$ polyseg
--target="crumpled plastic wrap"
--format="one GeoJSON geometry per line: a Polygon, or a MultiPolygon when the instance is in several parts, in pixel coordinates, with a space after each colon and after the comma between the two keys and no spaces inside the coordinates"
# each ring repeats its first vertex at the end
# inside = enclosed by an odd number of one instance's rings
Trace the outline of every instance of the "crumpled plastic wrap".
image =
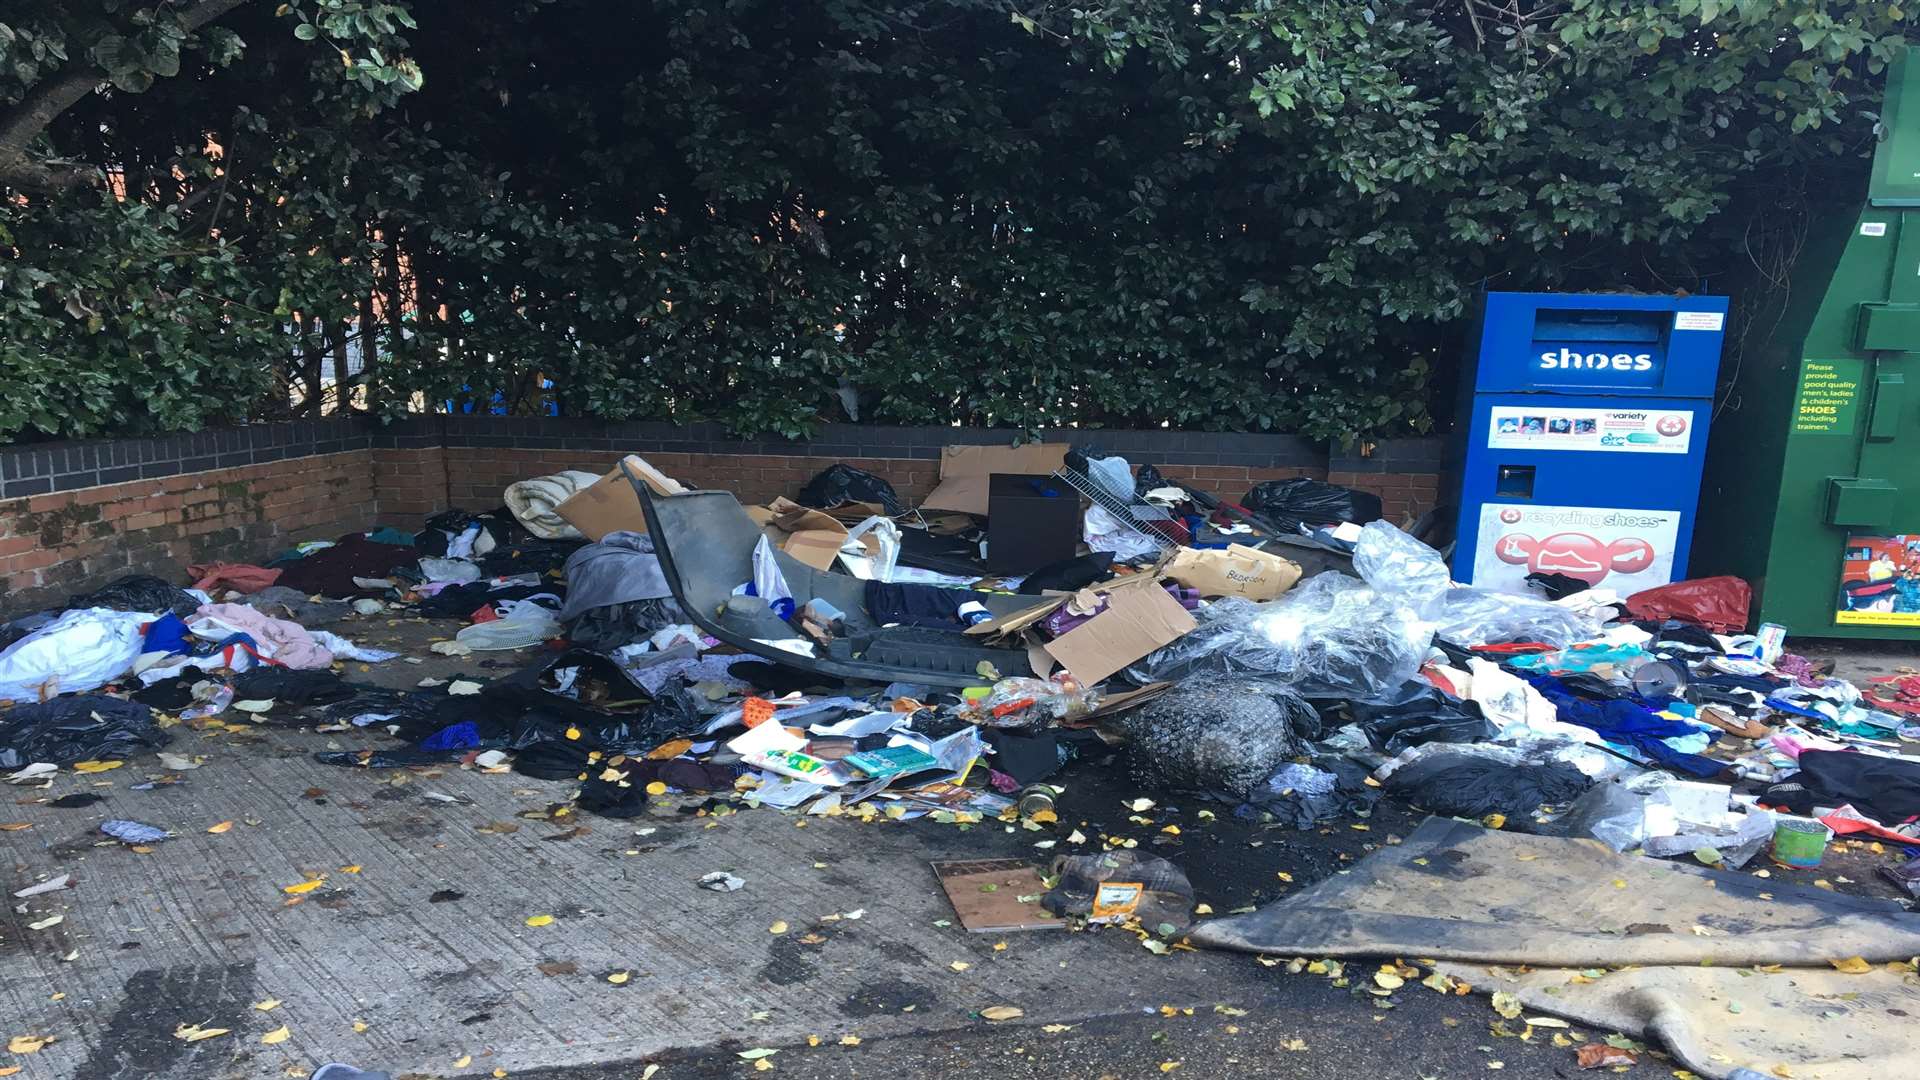
{"type": "Polygon", "coordinates": [[[1011,728],[1049,725],[1060,720],[1087,715],[1098,703],[1101,691],[1083,687],[1064,671],[1049,679],[1010,677],[997,682],[986,697],[965,707],[962,714],[968,721],[988,727],[1011,728]]]}
{"type": "Polygon", "coordinates": [[[1225,676],[1201,677],[1186,680],[1152,701],[1111,721],[1113,728],[1128,737],[1131,771],[1137,782],[1150,787],[1214,792],[1245,800],[1291,758],[1305,753],[1305,741],[1319,736],[1319,715],[1297,693],[1270,681],[1225,676]]]}
{"type": "Polygon", "coordinates": [[[1430,645],[1430,629],[1410,613],[1397,610],[1358,580],[1336,573],[1323,573],[1308,580],[1275,602],[1258,603],[1238,598],[1224,598],[1196,612],[1197,629],[1148,657],[1130,672],[1137,681],[1181,680],[1204,674],[1262,678],[1289,685],[1310,697],[1369,697],[1397,687],[1417,674],[1430,645]]]}
{"type": "MultiPolygon", "coordinates": [[[[1666,791],[1673,778],[1656,770],[1618,781],[1599,784],[1576,800],[1554,825],[1554,835],[1598,840],[1618,852],[1641,846],[1647,855],[1658,857],[1690,856],[1709,847],[1719,853],[1721,863],[1738,870],[1769,844],[1775,828],[1775,815],[1750,805],[1743,814],[1729,814],[1727,822],[1719,826],[1681,819],[1676,830],[1666,835],[1649,835],[1661,831],[1650,819],[1649,807],[1673,805],[1666,791]]],[[[1672,812],[1662,815],[1668,829],[1675,828],[1672,812]]]]}
{"type": "Polygon", "coordinates": [[[1150,932],[1169,937],[1193,922],[1194,891],[1181,868],[1162,858],[1123,849],[1093,855],[1057,856],[1051,870],[1059,883],[1041,898],[1042,907],[1059,915],[1078,917],[1101,923],[1135,920],[1150,932]],[[1101,889],[1108,882],[1117,883],[1110,891],[1101,889]]]}
{"type": "Polygon", "coordinates": [[[1354,552],[1355,569],[1367,583],[1384,596],[1391,596],[1432,626],[1432,635],[1468,648],[1492,642],[1521,640],[1543,642],[1559,648],[1597,636],[1601,627],[1576,611],[1535,598],[1452,584],[1448,568],[1438,552],[1382,520],[1365,525],[1354,552]]]}
{"type": "Polygon", "coordinates": [[[1388,523],[1377,521],[1364,526],[1352,560],[1361,579],[1333,572],[1313,576],[1275,602],[1263,603],[1225,598],[1196,613],[1199,628],[1136,665],[1129,673],[1139,681],[1185,678],[1198,673],[1265,676],[1295,687],[1308,697],[1374,698],[1395,689],[1417,674],[1436,635],[1463,646],[1518,639],[1547,642],[1558,647],[1597,636],[1600,627],[1577,613],[1536,599],[1452,585],[1447,567],[1438,553],[1388,523]]]}
{"type": "Polygon", "coordinates": [[[1576,799],[1555,823],[1551,833],[1558,836],[1598,840],[1616,852],[1624,852],[1646,841],[1646,826],[1644,818],[1645,795],[1638,792],[1630,781],[1600,783],[1576,799]]]}
{"type": "Polygon", "coordinates": [[[1649,837],[1644,841],[1643,848],[1647,855],[1658,857],[1689,856],[1709,848],[1718,852],[1722,863],[1737,870],[1743,866],[1771,842],[1775,829],[1775,815],[1753,806],[1743,814],[1735,816],[1732,828],[1718,829],[1682,821],[1680,831],[1673,836],[1649,837]]]}

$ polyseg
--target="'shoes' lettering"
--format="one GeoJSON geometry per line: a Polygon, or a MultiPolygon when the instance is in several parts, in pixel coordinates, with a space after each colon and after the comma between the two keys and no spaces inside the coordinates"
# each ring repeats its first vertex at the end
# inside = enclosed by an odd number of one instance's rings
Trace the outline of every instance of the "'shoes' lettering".
{"type": "Polygon", "coordinates": [[[1539,363],[1540,370],[1609,370],[1625,372],[1634,371],[1649,371],[1654,367],[1649,353],[1631,354],[1578,353],[1564,347],[1557,351],[1548,351],[1540,354],[1539,363]]]}

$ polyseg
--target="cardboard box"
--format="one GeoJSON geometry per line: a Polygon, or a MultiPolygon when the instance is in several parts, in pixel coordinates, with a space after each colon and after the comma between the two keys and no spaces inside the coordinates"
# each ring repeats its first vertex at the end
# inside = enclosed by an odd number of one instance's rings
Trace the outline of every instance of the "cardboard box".
{"type": "Polygon", "coordinates": [[[1223,550],[1180,548],[1164,566],[1164,575],[1178,584],[1199,591],[1203,597],[1240,597],[1257,601],[1272,600],[1290,590],[1300,579],[1304,571],[1300,565],[1280,556],[1235,544],[1223,550]]]}
{"type": "Polygon", "coordinates": [[[1106,610],[1043,646],[1047,652],[1085,686],[1095,686],[1129,665],[1192,631],[1198,626],[1190,612],[1156,583],[1154,587],[1117,589],[1110,593],[1106,610]]]}
{"type": "Polygon", "coordinates": [[[1021,446],[948,446],[943,448],[940,463],[940,482],[921,504],[921,511],[947,511],[982,516],[988,515],[989,477],[993,474],[1049,474],[1061,468],[1070,447],[1066,444],[1029,444],[1021,446]]]}
{"type": "MultiPolygon", "coordinates": [[[[850,530],[828,513],[803,506],[783,497],[777,497],[765,507],[749,507],[743,508],[781,550],[816,570],[827,571],[833,566],[850,530]]],[[[861,540],[870,555],[878,555],[878,542],[870,534],[861,540]]]]}
{"type": "Polygon", "coordinates": [[[1120,577],[1084,588],[1073,593],[1056,592],[1037,597],[1031,606],[972,625],[963,632],[969,635],[997,639],[1012,636],[1040,622],[1064,604],[1080,596],[1096,597],[1118,590],[1136,588],[1150,583],[1157,584],[1161,579],[1156,572],[1148,571],[1120,577]]]}
{"type": "MultiPolygon", "coordinates": [[[[555,512],[590,540],[597,541],[609,533],[617,531],[647,532],[647,526],[638,496],[619,464],[596,482],[555,506],[555,512]]],[[[630,465],[655,495],[674,495],[685,493],[688,489],[660,472],[638,455],[627,455],[621,465],[630,465]]]]}

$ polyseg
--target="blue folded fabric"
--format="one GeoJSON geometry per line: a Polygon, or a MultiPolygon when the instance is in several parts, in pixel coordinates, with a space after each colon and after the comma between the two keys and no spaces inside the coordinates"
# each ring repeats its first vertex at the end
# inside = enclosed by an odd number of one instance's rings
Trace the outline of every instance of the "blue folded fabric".
{"type": "MultiPolygon", "coordinates": [[[[1662,708],[1671,700],[1651,699],[1643,702],[1627,699],[1597,701],[1577,696],[1562,686],[1559,680],[1550,676],[1531,676],[1528,680],[1556,709],[1560,720],[1592,729],[1608,741],[1633,748],[1650,760],[1664,767],[1698,777],[1713,777],[1728,767],[1725,763],[1700,755],[1674,750],[1663,741],[1668,738],[1695,736],[1702,733],[1701,727],[1682,721],[1665,719],[1654,715],[1653,709],[1662,708]]],[[[1708,731],[1709,741],[1717,739],[1718,731],[1708,731]]]]}

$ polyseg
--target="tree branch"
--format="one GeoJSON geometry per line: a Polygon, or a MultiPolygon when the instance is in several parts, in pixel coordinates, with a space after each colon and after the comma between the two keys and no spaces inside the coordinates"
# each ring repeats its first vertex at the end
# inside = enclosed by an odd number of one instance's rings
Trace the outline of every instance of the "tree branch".
{"type": "MultiPolygon", "coordinates": [[[[56,118],[93,92],[109,78],[88,60],[82,57],[78,66],[34,86],[20,101],[0,115],[0,184],[49,192],[63,190],[89,182],[97,183],[102,175],[98,169],[84,166],[58,166],[29,160],[26,150],[56,118]]],[[[250,0],[197,0],[179,15],[180,26],[189,34],[250,0]]]]}

